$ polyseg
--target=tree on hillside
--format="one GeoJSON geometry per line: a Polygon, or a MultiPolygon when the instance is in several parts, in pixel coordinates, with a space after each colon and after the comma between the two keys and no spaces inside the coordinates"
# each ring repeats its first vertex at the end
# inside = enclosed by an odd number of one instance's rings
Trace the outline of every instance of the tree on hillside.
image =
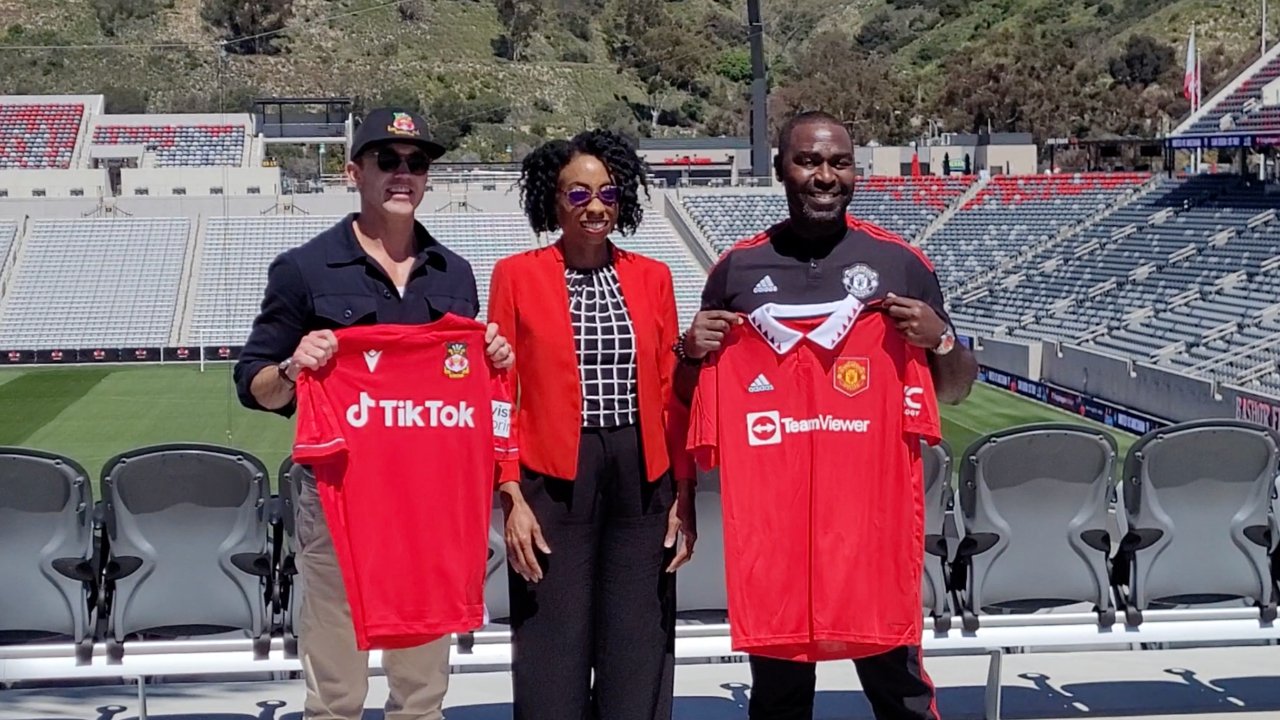
{"type": "Polygon", "coordinates": [[[1117,56],[1110,59],[1108,65],[1110,74],[1117,82],[1130,87],[1151,85],[1155,83],[1170,70],[1176,69],[1176,52],[1174,48],[1146,35],[1136,35],[1130,37],[1123,51],[1117,56]]]}
{"type": "Polygon", "coordinates": [[[158,9],[157,0],[92,0],[92,6],[101,31],[106,37],[114,37],[132,21],[147,18],[155,15],[158,9]]]}
{"type": "Polygon", "coordinates": [[[804,110],[821,109],[840,117],[848,123],[856,143],[864,144],[872,139],[886,144],[903,141],[911,134],[908,122],[914,100],[913,86],[894,69],[886,57],[854,52],[854,42],[840,31],[829,31],[814,39],[804,51],[798,55],[786,84],[774,91],[771,124],[775,126],[787,115],[804,110]]]}
{"type": "Polygon", "coordinates": [[[505,33],[494,41],[495,54],[513,61],[522,60],[544,12],[543,0],[496,0],[496,6],[499,17],[505,29],[505,33]]]}
{"type": "Polygon", "coordinates": [[[258,54],[269,55],[281,52],[284,46],[284,38],[281,32],[292,15],[292,0],[203,0],[201,16],[204,21],[219,31],[226,43],[224,47],[228,52],[246,55],[258,54]]]}

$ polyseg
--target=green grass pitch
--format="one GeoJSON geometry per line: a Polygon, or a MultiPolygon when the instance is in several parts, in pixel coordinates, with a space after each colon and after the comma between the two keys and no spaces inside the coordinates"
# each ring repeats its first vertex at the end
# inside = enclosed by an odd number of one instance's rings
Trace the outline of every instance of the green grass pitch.
{"type": "MultiPolygon", "coordinates": [[[[236,399],[229,364],[209,365],[203,374],[195,364],[176,364],[165,366],[86,366],[0,370],[0,445],[29,447],[63,454],[80,462],[96,482],[105,463],[117,453],[137,447],[170,442],[202,442],[236,447],[262,459],[270,470],[274,486],[276,469],[288,454],[293,435],[293,421],[270,414],[245,410],[236,399]]],[[[981,434],[1016,425],[1052,421],[1091,424],[1081,418],[988,386],[977,386],[963,405],[943,408],[943,432],[956,455],[981,434]]],[[[1108,429],[1117,440],[1123,457],[1134,437],[1108,429]]]]}

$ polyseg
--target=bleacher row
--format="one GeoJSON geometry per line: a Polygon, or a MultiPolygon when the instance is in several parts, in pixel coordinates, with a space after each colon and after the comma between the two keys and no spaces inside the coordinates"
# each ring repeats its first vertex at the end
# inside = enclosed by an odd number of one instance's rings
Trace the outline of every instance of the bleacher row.
{"type": "MultiPolygon", "coordinates": [[[[1276,625],[1277,476],[1280,471],[1280,433],[1231,419],[1180,424],[1141,437],[1122,462],[1108,433],[1077,425],[1044,424],[1012,428],[979,438],[955,458],[946,444],[925,448],[925,572],[922,580],[925,648],[997,652],[1010,647],[1041,649],[1170,642],[1270,640],[1280,638],[1276,625]]],[[[259,460],[236,449],[205,445],[166,445],[129,451],[105,463],[95,495],[90,477],[74,459],[33,450],[0,448],[0,564],[7,581],[0,585],[0,683],[58,677],[121,677],[298,669],[292,619],[297,608],[295,502],[308,470],[286,460],[276,475],[280,493],[270,495],[268,470],[259,460]],[[163,665],[165,645],[188,660],[171,668],[163,665]]],[[[728,647],[718,485],[699,485],[700,556],[678,576],[679,657],[709,659],[733,654],[728,647]]],[[[493,622],[477,634],[488,649],[481,654],[474,636],[457,639],[454,662],[509,663],[506,629],[506,574],[500,510],[493,513],[485,598],[493,622]]]]}
{"type": "MultiPolygon", "coordinates": [[[[947,292],[951,312],[961,329],[971,334],[1073,342],[1137,360],[1231,382],[1256,391],[1280,395],[1280,218],[1280,196],[1261,184],[1235,176],[1201,176],[1177,180],[1119,173],[1107,175],[996,177],[984,185],[969,183],[967,199],[951,207],[931,231],[903,236],[921,246],[935,266],[947,292]]],[[[743,193],[732,195],[683,195],[682,205],[714,255],[725,252],[734,242],[786,217],[782,196],[743,193]]],[[[851,213],[882,225],[890,203],[860,211],[856,194],[851,213]]],[[[870,204],[882,198],[868,191],[870,204]]]]}
{"type": "MultiPolygon", "coordinates": [[[[300,244],[342,219],[338,216],[262,216],[256,217],[210,217],[202,223],[186,218],[31,219],[17,253],[9,253],[17,228],[16,222],[0,221],[0,273],[11,270],[11,279],[0,301],[0,348],[40,350],[95,347],[162,346],[176,344],[242,344],[260,307],[268,265],[279,253],[300,244]],[[189,318],[182,302],[191,293],[189,318]]],[[[497,259],[535,247],[535,239],[524,216],[518,213],[442,213],[423,218],[435,237],[470,261],[477,279],[483,316],[490,273],[497,259]]],[[[651,212],[635,236],[617,239],[620,245],[666,262],[672,270],[683,322],[690,323],[706,274],[665,219],[651,212]]]]}
{"type": "Polygon", "coordinates": [[[78,147],[131,145],[140,146],[155,154],[155,167],[238,167],[243,165],[245,144],[250,130],[245,124],[190,123],[124,124],[108,115],[91,117],[87,102],[54,102],[32,101],[11,97],[0,101],[0,169],[73,169],[78,147]]]}

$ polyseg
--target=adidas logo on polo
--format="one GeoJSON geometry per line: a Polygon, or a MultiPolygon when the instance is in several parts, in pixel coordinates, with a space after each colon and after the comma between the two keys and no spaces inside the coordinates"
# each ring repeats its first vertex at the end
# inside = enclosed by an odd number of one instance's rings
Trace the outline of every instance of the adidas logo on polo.
{"type": "Polygon", "coordinates": [[[775,285],[770,276],[766,275],[754,286],[753,293],[758,294],[769,293],[778,291],[778,287],[775,285]]]}
{"type": "Polygon", "coordinates": [[[771,383],[767,380],[763,374],[759,374],[748,387],[748,393],[755,393],[775,390],[771,383]]]}

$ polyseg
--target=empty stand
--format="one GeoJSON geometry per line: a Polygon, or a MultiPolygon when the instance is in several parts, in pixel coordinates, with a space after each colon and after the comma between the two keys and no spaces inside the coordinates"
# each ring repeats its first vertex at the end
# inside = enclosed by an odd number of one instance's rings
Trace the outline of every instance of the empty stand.
{"type": "Polygon", "coordinates": [[[265,655],[271,627],[266,601],[272,577],[272,558],[267,531],[271,520],[267,470],[257,458],[234,449],[205,445],[179,444],[137,449],[115,457],[102,470],[103,530],[108,542],[109,560],[106,577],[113,593],[107,634],[112,656],[119,659],[129,636],[172,638],[231,633],[254,639],[257,654],[265,655]]]}
{"type": "Polygon", "coordinates": [[[55,103],[26,103],[0,102],[0,169],[67,169],[71,165],[85,109],[83,104],[55,103]]]}
{"type": "Polygon", "coordinates": [[[1150,177],[1142,174],[1113,173],[1105,174],[998,176],[961,207],[944,226],[929,237],[925,249],[935,266],[944,287],[958,285],[972,275],[987,270],[1037,244],[1049,242],[1059,233],[1101,212],[1141,186],[1150,177]]]}
{"type": "Polygon", "coordinates": [[[342,216],[266,216],[262,217],[211,217],[205,224],[190,332],[187,342],[206,344],[239,344],[245,341],[260,307],[266,284],[268,266],[279,254],[303,243],[338,222],[342,216]]]}
{"type": "Polygon", "coordinates": [[[517,213],[439,213],[423,217],[422,221],[435,237],[470,263],[476,278],[480,302],[478,318],[482,320],[487,316],[488,289],[493,267],[497,260],[535,247],[534,236],[524,215],[517,213]]]}
{"type": "Polygon", "coordinates": [[[88,475],[80,465],[69,458],[24,448],[0,448],[0,575],[5,579],[0,585],[0,645],[63,640],[77,643],[77,658],[86,663],[92,648],[92,623],[97,602],[96,559],[93,531],[93,501],[88,475]]]}
{"type": "Polygon", "coordinates": [[[155,167],[193,167],[226,166],[238,167],[242,165],[247,129],[241,125],[159,125],[153,126],[100,124],[94,130],[91,142],[95,145],[135,145],[155,154],[155,167]]]}
{"type": "MultiPolygon", "coordinates": [[[[280,253],[300,245],[341,220],[341,216],[267,216],[263,217],[212,217],[206,223],[189,340],[205,344],[243,343],[259,310],[270,264],[280,253]]],[[[533,234],[524,215],[516,213],[437,213],[418,217],[434,238],[470,262],[476,278],[480,300],[479,317],[485,318],[489,277],[496,260],[534,247],[533,234]]]]}
{"type": "MultiPolygon", "coordinates": [[[[972,176],[926,177],[873,177],[859,179],[849,209],[850,214],[896,233],[909,240],[915,238],[964,193],[973,180],[972,176]]],[[[705,194],[684,194],[680,200],[701,231],[717,252],[723,252],[740,240],[753,236],[787,217],[785,197],[781,193],[760,194],[709,193],[705,194]]]]}
{"type": "Polygon", "coordinates": [[[1195,134],[1216,133],[1224,130],[1242,132],[1254,131],[1273,132],[1280,130],[1280,107],[1266,107],[1261,104],[1263,88],[1280,76],[1280,56],[1275,56],[1232,92],[1218,101],[1188,129],[1180,129],[1180,133],[1195,134]],[[1223,117],[1230,114],[1228,124],[1224,126],[1223,117]]]}
{"type": "Polygon", "coordinates": [[[651,213],[645,219],[636,233],[631,236],[615,235],[612,239],[620,247],[668,264],[672,274],[674,293],[677,305],[681,331],[690,325],[701,304],[701,294],[706,281],[706,271],[696,259],[666,219],[651,213]]]}
{"type": "Polygon", "coordinates": [[[65,219],[32,221],[6,297],[0,327],[0,348],[13,349],[155,346],[168,344],[186,259],[189,225],[187,218],[121,218],[113,219],[65,219]]]}
{"type": "Polygon", "coordinates": [[[0,219],[0,273],[6,268],[6,262],[17,234],[18,227],[17,223],[13,221],[0,219]]]}

